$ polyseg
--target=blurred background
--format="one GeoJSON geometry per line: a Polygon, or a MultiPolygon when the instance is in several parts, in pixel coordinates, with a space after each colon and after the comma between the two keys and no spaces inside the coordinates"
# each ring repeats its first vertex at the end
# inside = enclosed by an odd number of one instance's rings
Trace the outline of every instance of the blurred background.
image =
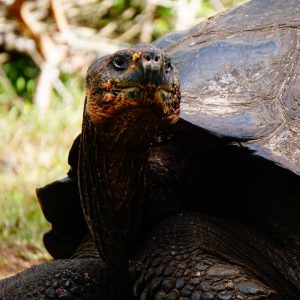
{"type": "Polygon", "coordinates": [[[42,245],[42,235],[49,227],[42,215],[35,196],[35,189],[65,176],[68,170],[67,157],[72,142],[80,131],[84,95],[83,80],[87,67],[96,57],[107,54],[139,42],[150,42],[168,32],[186,29],[215,14],[241,4],[246,1],[238,0],[149,0],[139,1],[131,0],[37,0],[33,1],[19,0],[0,0],[0,278],[7,276],[31,265],[49,259],[42,245]]]}

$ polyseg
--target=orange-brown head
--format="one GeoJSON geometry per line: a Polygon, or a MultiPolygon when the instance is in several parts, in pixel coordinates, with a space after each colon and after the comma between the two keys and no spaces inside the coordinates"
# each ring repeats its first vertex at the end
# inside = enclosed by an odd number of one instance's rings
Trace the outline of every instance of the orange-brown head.
{"type": "Polygon", "coordinates": [[[108,120],[113,120],[117,121],[118,116],[125,114],[128,120],[132,114],[138,116],[143,114],[145,118],[150,113],[157,115],[157,121],[165,121],[171,123],[175,123],[179,117],[180,94],[178,73],[172,64],[170,58],[163,53],[160,49],[148,44],[139,44],[132,48],[119,51],[111,55],[103,57],[98,60],[90,66],[88,70],[85,84],[87,93],[86,113],[95,126],[102,124],[108,120]]]}

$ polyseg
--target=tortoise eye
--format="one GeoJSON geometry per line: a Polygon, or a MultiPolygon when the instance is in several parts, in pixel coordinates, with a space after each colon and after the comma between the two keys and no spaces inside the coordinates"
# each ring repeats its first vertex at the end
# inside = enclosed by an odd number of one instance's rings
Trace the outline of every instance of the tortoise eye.
{"type": "Polygon", "coordinates": [[[112,62],[114,67],[116,68],[114,69],[121,70],[125,70],[127,67],[127,61],[125,57],[121,56],[118,56],[114,58],[112,62]]]}

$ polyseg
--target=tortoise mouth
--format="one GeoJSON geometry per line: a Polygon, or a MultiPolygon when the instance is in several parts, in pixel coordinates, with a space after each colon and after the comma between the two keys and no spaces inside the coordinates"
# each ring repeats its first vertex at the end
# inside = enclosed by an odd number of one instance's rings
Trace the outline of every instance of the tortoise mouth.
{"type": "Polygon", "coordinates": [[[161,120],[165,120],[169,123],[173,124],[178,120],[180,111],[180,98],[176,90],[169,87],[159,86],[152,84],[145,85],[126,85],[108,89],[103,89],[96,95],[87,97],[87,112],[92,122],[96,125],[102,124],[104,122],[113,118],[117,114],[121,112],[126,112],[126,110],[133,108],[137,111],[143,112],[145,109],[153,108],[154,112],[159,114],[161,120]]]}
{"type": "MultiPolygon", "coordinates": [[[[120,89],[115,89],[110,92],[104,94],[104,100],[111,99],[116,96],[116,100],[122,100],[119,102],[127,103],[128,101],[134,105],[138,105],[142,107],[144,105],[148,105],[159,106],[163,107],[170,103],[174,103],[174,98],[176,98],[176,92],[168,88],[162,87],[158,87],[154,85],[149,85],[145,86],[142,85],[138,86],[125,86],[120,89]]],[[[111,103],[114,104],[114,102],[111,103]]]]}

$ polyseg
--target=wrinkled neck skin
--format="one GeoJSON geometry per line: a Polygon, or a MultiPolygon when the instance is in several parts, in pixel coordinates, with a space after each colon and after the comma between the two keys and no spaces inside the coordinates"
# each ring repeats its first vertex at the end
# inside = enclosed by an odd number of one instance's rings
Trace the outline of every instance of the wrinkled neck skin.
{"type": "Polygon", "coordinates": [[[150,144],[155,134],[157,121],[149,122],[149,117],[154,115],[143,115],[137,120],[135,116],[133,122],[127,113],[120,117],[117,123],[107,123],[96,127],[87,116],[84,118],[80,150],[78,174],[81,199],[87,222],[100,252],[106,263],[116,270],[127,270],[129,257],[134,249],[135,241],[142,214],[143,198],[144,173],[149,153],[150,144]]]}

